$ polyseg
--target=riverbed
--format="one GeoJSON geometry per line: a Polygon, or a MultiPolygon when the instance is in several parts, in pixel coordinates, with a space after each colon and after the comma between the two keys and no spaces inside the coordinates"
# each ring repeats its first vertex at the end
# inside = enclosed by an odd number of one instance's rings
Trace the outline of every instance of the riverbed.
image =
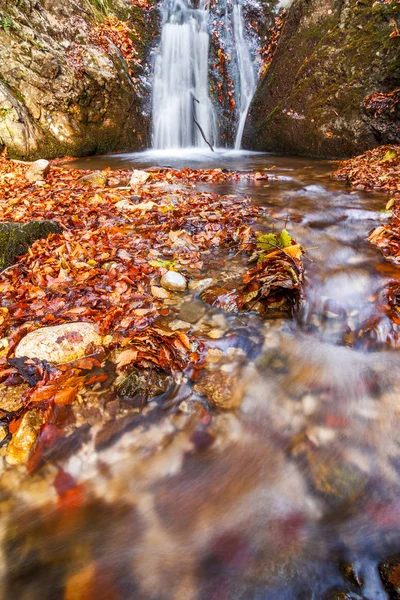
{"type": "MultiPolygon", "coordinates": [[[[351,189],[331,178],[333,162],[236,152],[179,154],[150,153],[81,159],[68,165],[82,169],[171,167],[220,168],[259,172],[269,178],[198,186],[199,190],[247,196],[264,210],[259,229],[286,229],[305,249],[306,282],[301,307],[293,319],[264,320],[256,313],[233,314],[204,305],[203,334],[215,331],[208,358],[211,385],[241,396],[241,404],[227,411],[210,411],[195,388],[183,377],[160,403],[150,403],[111,444],[79,440],[75,451],[33,476],[10,469],[5,475],[2,508],[3,565],[3,598],[86,600],[278,600],[335,598],[332,590],[343,587],[351,597],[378,600],[388,598],[378,571],[379,562],[400,551],[400,448],[399,444],[400,386],[397,328],[385,313],[384,289],[393,278],[400,279],[400,270],[386,262],[367,240],[370,230],[388,219],[385,194],[351,189]],[[64,504],[57,504],[53,481],[59,467],[74,480],[74,492],[64,504]]],[[[227,257],[218,274],[225,282],[236,265],[234,257],[227,257]]],[[[202,303],[200,297],[188,293],[186,300],[202,303]]],[[[94,429],[101,424],[93,418],[94,429]]]]}

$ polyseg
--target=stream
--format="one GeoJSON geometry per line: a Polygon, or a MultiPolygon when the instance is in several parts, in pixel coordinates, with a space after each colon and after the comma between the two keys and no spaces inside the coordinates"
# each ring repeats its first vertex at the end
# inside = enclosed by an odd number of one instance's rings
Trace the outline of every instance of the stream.
{"type": "MultiPolygon", "coordinates": [[[[400,359],[396,350],[399,332],[383,312],[383,290],[392,278],[400,278],[400,270],[388,263],[367,241],[369,231],[388,218],[385,194],[351,189],[331,178],[332,162],[252,153],[195,151],[191,154],[179,150],[174,154],[163,152],[97,157],[68,163],[76,169],[114,169],[158,166],[252,170],[268,174],[270,179],[197,186],[200,190],[247,196],[264,209],[259,229],[284,228],[305,248],[306,281],[302,306],[293,320],[263,321],[257,313],[231,314],[204,305],[198,331],[205,336],[213,330],[209,355],[210,380],[217,390],[229,384],[231,393],[242,398],[240,409],[210,412],[183,377],[160,402],[151,402],[139,415],[127,413],[126,427],[112,442],[78,438],[75,450],[32,476],[14,469],[3,475],[1,531],[4,570],[1,574],[1,598],[26,600],[318,600],[326,598],[360,598],[378,600],[389,598],[379,575],[377,563],[400,551],[400,434],[397,420],[400,414],[400,359]],[[56,505],[53,481],[59,466],[80,484],[64,505],[56,505]],[[334,596],[334,589],[344,589],[348,595],[334,596]]],[[[218,277],[228,280],[235,261],[225,260],[218,277]]],[[[93,418],[93,431],[99,430],[102,415],[93,418]]],[[[200,300],[187,293],[185,299],[200,300]]]]}

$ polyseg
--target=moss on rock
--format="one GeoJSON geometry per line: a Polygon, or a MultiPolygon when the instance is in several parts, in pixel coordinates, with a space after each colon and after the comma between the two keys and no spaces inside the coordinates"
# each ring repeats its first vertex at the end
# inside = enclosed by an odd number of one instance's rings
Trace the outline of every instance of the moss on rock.
{"type": "Polygon", "coordinates": [[[290,10],[272,64],[260,84],[252,105],[243,141],[247,147],[258,150],[307,155],[329,158],[344,157],[360,153],[379,144],[400,142],[400,131],[398,118],[396,127],[383,124],[376,126],[377,115],[367,111],[364,99],[377,92],[389,93],[400,86],[400,37],[391,37],[394,21],[400,17],[400,5],[396,2],[384,4],[355,0],[295,0],[290,10]]]}
{"type": "Polygon", "coordinates": [[[52,233],[61,233],[62,231],[59,225],[52,221],[31,221],[33,222],[23,224],[15,223],[0,223],[0,271],[13,263],[15,258],[20,255],[25,253],[29,247],[35,241],[46,237],[52,233]]]}

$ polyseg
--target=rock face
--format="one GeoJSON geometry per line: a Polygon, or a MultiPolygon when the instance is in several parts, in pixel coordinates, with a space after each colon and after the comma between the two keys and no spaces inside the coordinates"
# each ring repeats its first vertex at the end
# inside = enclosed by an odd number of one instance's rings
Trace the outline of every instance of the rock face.
{"type": "Polygon", "coordinates": [[[273,61],[259,86],[251,107],[243,141],[245,147],[257,150],[333,158],[358,154],[379,144],[400,143],[400,92],[396,91],[400,86],[400,36],[396,35],[395,23],[400,18],[400,6],[398,2],[370,2],[366,0],[295,0],[289,10],[273,61]]]}
{"type": "Polygon", "coordinates": [[[92,344],[98,346],[102,344],[102,339],[93,324],[84,322],[78,322],[42,328],[31,332],[26,335],[17,346],[15,354],[17,358],[27,357],[41,360],[45,360],[51,363],[59,364],[76,360],[84,356],[88,346],[92,344]]]}
{"type": "Polygon", "coordinates": [[[0,27],[0,149],[6,145],[11,157],[29,159],[69,155],[78,156],[124,149],[138,149],[147,145],[148,119],[142,113],[148,91],[143,81],[146,59],[152,47],[152,36],[157,29],[158,17],[151,4],[143,3],[143,8],[136,6],[129,0],[100,1],[82,0],[67,3],[62,0],[20,0],[16,2],[2,1],[0,27]]]}
{"type": "Polygon", "coordinates": [[[51,233],[61,233],[62,230],[58,224],[52,221],[34,221],[24,224],[4,222],[6,223],[0,223],[0,271],[13,263],[14,259],[18,256],[26,252],[29,246],[35,241],[46,237],[51,233]]]}

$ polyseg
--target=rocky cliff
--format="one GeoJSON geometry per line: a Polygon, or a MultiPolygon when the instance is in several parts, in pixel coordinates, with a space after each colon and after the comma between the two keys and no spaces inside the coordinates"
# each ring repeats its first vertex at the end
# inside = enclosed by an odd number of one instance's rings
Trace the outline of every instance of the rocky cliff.
{"type": "Polygon", "coordinates": [[[11,157],[30,159],[70,155],[78,156],[127,149],[138,149],[148,145],[149,118],[142,114],[148,92],[145,79],[146,63],[158,22],[158,14],[148,0],[113,0],[111,9],[109,0],[0,0],[0,149],[6,146],[11,157]]]}
{"type": "Polygon", "coordinates": [[[260,84],[251,108],[244,138],[244,145],[248,148],[265,151],[326,157],[344,157],[360,153],[379,144],[400,142],[400,3],[396,0],[295,0],[288,12],[274,58],[260,84]]]}

